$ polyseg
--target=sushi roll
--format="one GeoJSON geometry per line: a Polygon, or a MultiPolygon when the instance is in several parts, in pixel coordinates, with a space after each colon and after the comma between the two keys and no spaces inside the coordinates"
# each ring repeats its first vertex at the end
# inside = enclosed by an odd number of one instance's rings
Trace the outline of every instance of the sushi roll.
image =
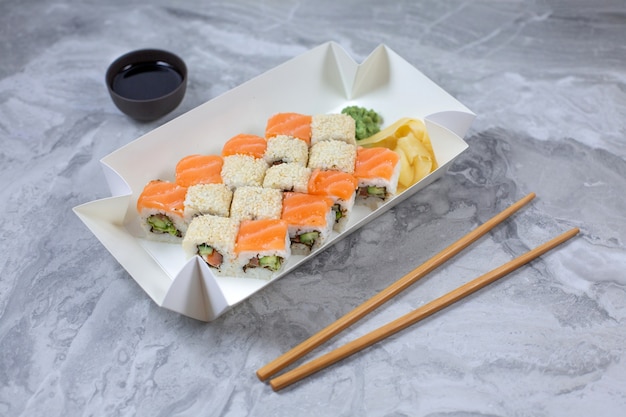
{"type": "Polygon", "coordinates": [[[195,216],[209,214],[224,217],[230,216],[230,208],[233,192],[226,184],[198,184],[188,187],[184,204],[184,214],[185,220],[189,223],[195,216]]]}
{"type": "Polygon", "coordinates": [[[267,170],[262,187],[278,189],[284,191],[307,192],[309,178],[311,174],[311,170],[309,168],[293,163],[285,163],[272,166],[267,170]]]}
{"type": "Polygon", "coordinates": [[[332,209],[334,213],[334,230],[340,232],[344,230],[355,202],[356,192],[358,185],[358,181],[353,175],[339,171],[324,171],[319,169],[312,172],[308,184],[308,193],[314,195],[320,195],[330,197],[333,201],[332,209]]]}
{"type": "Polygon", "coordinates": [[[356,147],[345,142],[336,140],[328,140],[319,142],[311,146],[309,157],[308,167],[312,169],[331,170],[337,170],[352,174],[354,171],[356,156],[356,147]]]}
{"type": "Polygon", "coordinates": [[[188,229],[182,242],[182,247],[188,258],[198,255],[211,267],[212,271],[220,275],[232,275],[235,270],[235,245],[239,226],[238,222],[230,218],[208,215],[203,215],[194,218],[189,225],[188,229]]]}
{"type": "Polygon", "coordinates": [[[184,220],[184,203],[187,189],[171,182],[158,180],[154,180],[146,184],[138,198],[136,208],[140,218],[142,228],[145,232],[145,237],[151,240],[160,241],[170,243],[180,243],[187,229],[187,224],[184,220]]]}
{"type": "Polygon", "coordinates": [[[206,155],[194,154],[182,158],[177,164],[175,170],[175,182],[179,185],[185,187],[198,184],[218,183],[222,183],[221,171],[223,164],[223,159],[218,155],[206,155]]]}
{"type": "Polygon", "coordinates": [[[333,202],[331,198],[324,196],[320,196],[303,193],[288,192],[284,194],[283,202],[282,219],[288,222],[292,253],[296,255],[307,255],[322,245],[331,233],[335,221],[332,209],[333,202]]]}
{"type": "Polygon", "coordinates": [[[388,148],[378,147],[370,148],[358,147],[354,174],[358,181],[357,201],[375,209],[395,195],[397,188],[398,180],[400,173],[400,156],[396,153],[388,148]]]}
{"type": "Polygon", "coordinates": [[[224,163],[221,171],[221,175],[224,183],[232,189],[244,186],[262,186],[263,181],[268,165],[264,160],[248,155],[233,155],[224,157],[224,163]]]}
{"type": "Polygon", "coordinates": [[[248,186],[236,188],[233,195],[230,212],[230,217],[240,221],[245,220],[268,219],[276,219],[280,218],[282,210],[282,191],[277,189],[248,186]]]}
{"type": "Polygon", "coordinates": [[[307,166],[309,149],[305,141],[290,136],[282,135],[278,135],[267,140],[267,146],[264,157],[265,161],[270,165],[276,165],[282,163],[295,163],[303,166],[307,166]]]}
{"type": "Polygon", "coordinates": [[[311,142],[311,124],[312,116],[296,113],[277,113],[269,118],[266,125],[265,136],[268,139],[280,135],[285,135],[297,138],[305,142],[309,146],[311,142]]]}
{"type": "Polygon", "coordinates": [[[256,158],[263,158],[267,146],[267,142],[265,138],[256,135],[248,134],[239,134],[229,139],[223,146],[222,151],[222,157],[237,155],[247,155],[256,158]]]}
{"type": "Polygon", "coordinates": [[[356,145],[355,126],[355,121],[351,116],[344,114],[322,114],[318,115],[313,115],[311,125],[311,144],[313,145],[321,141],[336,140],[342,141],[352,145],[356,145]]]}
{"type": "Polygon", "coordinates": [[[241,222],[236,240],[235,251],[237,263],[237,274],[245,277],[263,279],[269,279],[282,270],[291,253],[287,222],[280,219],[264,219],[260,220],[248,220],[241,222]]]}

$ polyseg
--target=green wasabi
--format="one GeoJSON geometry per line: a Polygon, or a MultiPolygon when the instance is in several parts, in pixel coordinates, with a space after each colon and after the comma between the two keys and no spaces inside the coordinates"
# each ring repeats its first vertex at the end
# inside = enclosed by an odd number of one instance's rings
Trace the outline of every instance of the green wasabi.
{"type": "Polygon", "coordinates": [[[382,118],[378,113],[371,109],[357,106],[349,106],[342,109],[341,113],[349,115],[355,120],[356,128],[356,139],[361,140],[369,137],[380,131],[380,126],[382,123],[382,118]]]}

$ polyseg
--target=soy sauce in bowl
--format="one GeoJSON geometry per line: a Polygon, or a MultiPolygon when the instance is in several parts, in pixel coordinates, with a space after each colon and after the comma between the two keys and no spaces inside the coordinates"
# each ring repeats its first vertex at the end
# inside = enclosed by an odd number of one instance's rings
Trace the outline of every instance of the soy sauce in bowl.
{"type": "Polygon", "coordinates": [[[138,120],[148,121],[157,119],[170,112],[180,104],[186,90],[187,70],[183,60],[168,51],[149,49],[131,52],[122,56],[112,63],[107,71],[106,80],[109,92],[116,106],[124,113],[138,120]]]}
{"type": "Polygon", "coordinates": [[[149,100],[158,98],[168,94],[175,90],[183,82],[183,76],[171,65],[166,62],[160,61],[155,62],[147,62],[136,64],[129,64],[114,76],[112,86],[113,91],[124,97],[135,100],[149,100]]]}

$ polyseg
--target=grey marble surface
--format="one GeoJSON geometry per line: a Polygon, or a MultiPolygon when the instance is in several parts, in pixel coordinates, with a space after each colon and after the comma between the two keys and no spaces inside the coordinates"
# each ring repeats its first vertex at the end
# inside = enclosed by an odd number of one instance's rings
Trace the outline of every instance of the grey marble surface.
{"type": "Polygon", "coordinates": [[[623,0],[445,1],[276,1],[0,0],[0,195],[2,252],[0,270],[0,416],[620,416],[626,412],[626,52],[626,4],[623,0]],[[110,195],[98,159],[162,124],[305,51],[333,39],[359,61],[384,42],[478,114],[466,139],[470,146],[445,177],[211,323],[202,323],[157,307],[71,211],[73,206],[110,195]],[[574,226],[582,230],[575,239],[495,284],[383,342],[276,394],[256,378],[254,371],[353,308],[480,223],[531,191],[538,193],[533,203],[450,262],[314,353],[330,350],[407,312],[574,226]],[[179,53],[189,65],[190,77],[187,95],[178,109],[157,122],[137,123],[120,114],[109,99],[103,80],[108,63],[124,52],[144,47],[159,47],[179,53]]]}

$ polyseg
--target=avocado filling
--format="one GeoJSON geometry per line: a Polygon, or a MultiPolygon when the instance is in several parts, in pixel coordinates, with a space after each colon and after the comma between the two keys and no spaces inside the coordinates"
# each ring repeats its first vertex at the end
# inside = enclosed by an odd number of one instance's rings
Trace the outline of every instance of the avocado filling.
{"type": "Polygon", "coordinates": [[[147,222],[149,224],[151,232],[159,234],[165,234],[167,233],[178,237],[182,237],[182,233],[177,229],[169,217],[163,214],[155,214],[148,217],[147,222]]]}

